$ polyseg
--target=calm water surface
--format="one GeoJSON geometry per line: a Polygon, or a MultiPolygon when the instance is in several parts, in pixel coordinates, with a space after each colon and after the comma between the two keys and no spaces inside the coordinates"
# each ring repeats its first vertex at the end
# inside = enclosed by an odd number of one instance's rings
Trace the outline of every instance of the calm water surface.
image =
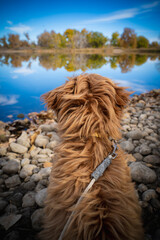
{"type": "Polygon", "coordinates": [[[137,94],[143,93],[153,89],[157,89],[160,88],[160,56],[133,55],[129,56],[125,55],[117,56],[104,56],[95,54],[91,55],[80,54],[76,55],[62,55],[45,54],[37,56],[35,55],[25,55],[14,54],[10,55],[0,55],[0,120],[6,121],[15,120],[18,114],[23,113],[27,118],[27,114],[31,112],[37,112],[44,110],[44,106],[40,100],[40,95],[57,87],[64,83],[68,77],[86,72],[87,73],[96,73],[107,77],[118,83],[122,86],[127,86],[137,94]]]}

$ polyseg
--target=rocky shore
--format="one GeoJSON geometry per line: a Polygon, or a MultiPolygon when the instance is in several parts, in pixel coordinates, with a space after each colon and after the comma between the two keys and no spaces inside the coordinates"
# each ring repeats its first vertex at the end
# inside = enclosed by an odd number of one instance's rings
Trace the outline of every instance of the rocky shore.
{"type": "MultiPolygon", "coordinates": [[[[41,228],[43,213],[43,207],[50,175],[52,162],[54,158],[54,149],[59,140],[57,133],[57,122],[54,114],[51,110],[47,112],[43,111],[39,113],[32,113],[28,115],[29,119],[17,120],[12,123],[8,123],[0,122],[0,215],[0,235],[2,240],[32,240],[36,239],[36,234],[41,228]]],[[[128,107],[126,108],[122,122],[122,138],[119,143],[127,154],[128,164],[130,166],[132,179],[135,183],[135,188],[139,199],[139,203],[142,207],[143,219],[146,240],[160,240],[160,146],[160,90],[154,90],[148,93],[133,96],[128,107]]]]}

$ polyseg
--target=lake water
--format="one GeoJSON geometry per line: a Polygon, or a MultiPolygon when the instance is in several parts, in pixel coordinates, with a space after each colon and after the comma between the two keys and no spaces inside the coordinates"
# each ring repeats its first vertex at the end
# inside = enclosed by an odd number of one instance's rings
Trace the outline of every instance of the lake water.
{"type": "Polygon", "coordinates": [[[40,55],[9,54],[5,55],[0,55],[0,120],[5,121],[11,121],[16,119],[18,114],[23,113],[27,118],[27,114],[31,112],[37,112],[44,110],[44,106],[40,100],[40,96],[44,93],[57,87],[64,83],[69,76],[78,75],[84,72],[89,73],[96,73],[107,77],[118,83],[122,86],[130,87],[131,90],[135,91],[135,94],[143,93],[151,90],[160,88],[160,56],[138,55],[105,56],[94,54],[95,55],[87,54],[66,55],[64,54],[59,55],[47,54],[40,55]]]}

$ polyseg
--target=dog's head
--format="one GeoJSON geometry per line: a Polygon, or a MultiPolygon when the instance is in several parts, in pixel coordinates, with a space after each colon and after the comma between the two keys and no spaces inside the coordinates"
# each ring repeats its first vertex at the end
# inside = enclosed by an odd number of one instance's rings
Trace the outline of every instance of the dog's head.
{"type": "Polygon", "coordinates": [[[47,107],[53,109],[57,113],[58,121],[63,129],[65,131],[69,134],[79,133],[81,137],[83,136],[88,137],[98,133],[102,137],[110,136],[114,138],[119,138],[120,136],[119,130],[120,126],[120,119],[122,115],[122,111],[128,101],[129,96],[131,92],[126,91],[124,87],[120,87],[109,79],[105,77],[101,76],[97,74],[84,74],[71,78],[63,85],[49,92],[42,95],[42,98],[47,105],[47,107]]]}

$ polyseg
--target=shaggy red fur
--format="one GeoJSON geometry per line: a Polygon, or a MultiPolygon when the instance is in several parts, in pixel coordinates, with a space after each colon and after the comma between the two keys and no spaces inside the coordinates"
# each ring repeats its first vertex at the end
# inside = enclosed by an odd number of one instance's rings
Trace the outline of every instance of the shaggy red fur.
{"type": "MultiPolygon", "coordinates": [[[[91,174],[95,169],[112,150],[112,145],[109,136],[116,140],[121,138],[120,129],[120,120],[122,111],[128,100],[130,93],[123,88],[118,86],[109,79],[96,74],[84,74],[71,78],[63,85],[43,95],[42,97],[49,108],[54,109],[57,114],[59,129],[60,143],[56,150],[56,158],[53,164],[45,209],[44,229],[40,234],[41,239],[48,240],[57,240],[67,220],[74,208],[75,204],[90,181],[91,174]]],[[[141,219],[141,211],[130,175],[130,172],[125,159],[125,153],[121,150],[119,145],[118,154],[104,174],[93,186],[77,208],[71,223],[65,234],[64,239],[72,240],[143,240],[143,233],[141,219]]]]}

